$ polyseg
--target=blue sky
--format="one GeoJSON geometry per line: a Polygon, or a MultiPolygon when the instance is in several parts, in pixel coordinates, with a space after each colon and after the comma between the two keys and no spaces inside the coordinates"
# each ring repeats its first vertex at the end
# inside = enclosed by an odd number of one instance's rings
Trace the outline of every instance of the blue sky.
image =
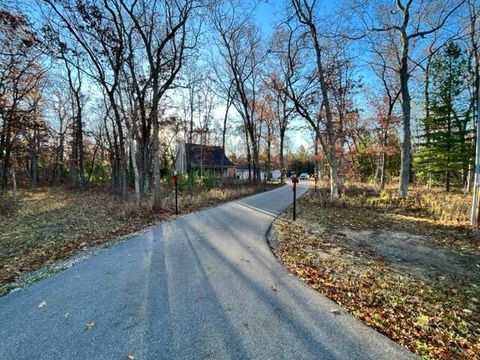
{"type": "MultiPolygon", "coordinates": [[[[255,13],[255,17],[257,22],[261,27],[265,35],[270,35],[275,23],[282,20],[285,16],[285,10],[290,2],[290,0],[262,0],[257,7],[255,13]]],[[[342,3],[342,0],[335,1],[331,0],[324,0],[318,2],[321,15],[326,15],[331,12],[342,3]]]]}
{"type": "Polygon", "coordinates": [[[256,22],[260,25],[264,34],[268,36],[271,35],[272,30],[276,23],[282,19],[284,12],[285,4],[286,0],[268,0],[259,4],[255,13],[256,22]]]}

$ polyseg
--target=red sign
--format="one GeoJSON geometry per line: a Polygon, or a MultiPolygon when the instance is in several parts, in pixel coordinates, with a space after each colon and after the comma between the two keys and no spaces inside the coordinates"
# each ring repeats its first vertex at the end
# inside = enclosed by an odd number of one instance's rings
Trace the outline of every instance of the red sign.
{"type": "Polygon", "coordinates": [[[172,178],[172,182],[173,186],[176,186],[177,184],[178,179],[178,175],[174,175],[172,178]]]}
{"type": "Polygon", "coordinates": [[[292,177],[292,182],[293,186],[292,191],[295,191],[296,187],[296,185],[299,181],[299,179],[295,177],[293,179],[292,177]]]}

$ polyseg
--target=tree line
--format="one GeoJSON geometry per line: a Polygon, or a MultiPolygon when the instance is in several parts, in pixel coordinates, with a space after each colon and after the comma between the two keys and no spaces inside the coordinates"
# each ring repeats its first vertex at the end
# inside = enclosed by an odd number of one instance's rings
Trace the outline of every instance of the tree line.
{"type": "Polygon", "coordinates": [[[41,178],[50,184],[68,183],[82,190],[96,182],[109,181],[124,199],[132,188],[138,203],[152,193],[157,210],[162,202],[162,177],[172,166],[178,141],[221,145],[243,154],[252,181],[260,181],[260,172],[280,168],[283,182],[288,170],[286,146],[295,148],[296,133],[309,134],[315,176],[329,180],[332,197],[341,196],[347,180],[373,181],[379,190],[390,180],[398,179],[398,193],[405,198],[412,181],[473,193],[472,224],[478,220],[479,160],[477,154],[479,87],[478,0],[452,0],[436,2],[426,0],[342,1],[331,9],[317,0],[285,0],[275,25],[268,32],[254,15],[264,4],[260,1],[210,0],[38,0],[34,11],[3,5],[0,11],[0,182],[2,193],[17,185],[17,174],[22,174],[34,188],[41,178]]]}

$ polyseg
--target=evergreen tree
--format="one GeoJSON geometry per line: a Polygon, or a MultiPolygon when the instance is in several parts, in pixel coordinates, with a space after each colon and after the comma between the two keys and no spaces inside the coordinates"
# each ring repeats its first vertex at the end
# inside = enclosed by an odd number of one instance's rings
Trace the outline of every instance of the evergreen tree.
{"type": "Polygon", "coordinates": [[[454,180],[465,180],[472,151],[471,140],[472,133],[468,126],[469,120],[470,100],[466,93],[466,80],[467,62],[460,46],[451,41],[446,44],[444,48],[432,61],[432,96],[430,106],[430,116],[422,120],[423,141],[415,161],[419,177],[444,183],[448,193],[454,180]]]}

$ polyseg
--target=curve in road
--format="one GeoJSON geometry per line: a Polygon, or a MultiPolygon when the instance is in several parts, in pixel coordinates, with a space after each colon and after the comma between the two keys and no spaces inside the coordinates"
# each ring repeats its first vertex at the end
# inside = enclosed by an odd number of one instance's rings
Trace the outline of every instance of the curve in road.
{"type": "MultiPolygon", "coordinates": [[[[346,313],[335,315],[330,311],[337,306],[289,274],[273,255],[265,241],[265,234],[275,217],[291,203],[292,193],[289,185],[281,188],[194,213],[157,225],[121,244],[104,250],[76,266],[30,286],[0,298],[0,359],[124,359],[131,355],[137,359],[411,359],[414,355],[346,313]],[[44,301],[46,305],[39,309],[38,304],[44,301]]],[[[299,196],[307,189],[299,186],[299,196]]]]}

